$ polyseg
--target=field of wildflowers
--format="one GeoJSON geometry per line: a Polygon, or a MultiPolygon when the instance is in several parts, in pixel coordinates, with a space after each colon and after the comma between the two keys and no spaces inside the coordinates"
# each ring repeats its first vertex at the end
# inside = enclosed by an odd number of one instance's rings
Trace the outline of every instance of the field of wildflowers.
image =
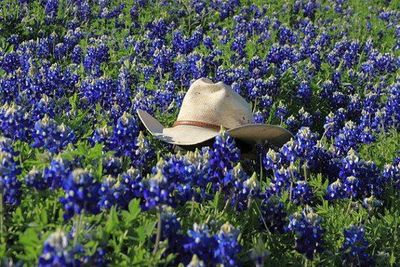
{"type": "Polygon", "coordinates": [[[287,266],[399,266],[400,260],[400,2],[395,0],[285,0],[279,1],[211,0],[1,0],[0,5],[0,266],[287,266]],[[170,127],[175,120],[183,98],[192,81],[205,76],[216,82],[223,81],[253,105],[255,122],[282,125],[296,136],[278,150],[257,146],[258,160],[242,160],[235,140],[222,130],[212,145],[190,152],[172,153],[173,147],[154,138],[145,130],[136,113],[137,108],[145,110],[170,127]]]}

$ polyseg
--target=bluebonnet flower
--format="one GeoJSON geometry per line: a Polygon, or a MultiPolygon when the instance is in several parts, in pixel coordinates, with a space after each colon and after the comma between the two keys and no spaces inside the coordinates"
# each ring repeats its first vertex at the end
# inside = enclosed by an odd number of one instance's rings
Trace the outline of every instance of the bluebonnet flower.
{"type": "Polygon", "coordinates": [[[343,155],[343,154],[351,149],[355,149],[359,146],[359,141],[360,131],[352,121],[347,121],[349,122],[346,122],[344,127],[340,130],[338,136],[335,137],[335,142],[334,144],[336,148],[339,155],[343,155]]]}
{"type": "Polygon", "coordinates": [[[297,96],[302,102],[302,103],[306,104],[310,103],[312,94],[312,90],[310,86],[307,82],[303,81],[303,83],[302,81],[298,87],[297,92],[297,96]]]}
{"type": "Polygon", "coordinates": [[[279,194],[283,191],[287,189],[291,183],[293,177],[291,172],[289,168],[286,168],[282,166],[279,170],[274,171],[274,176],[268,189],[272,191],[274,193],[279,194]]]}
{"type": "Polygon", "coordinates": [[[111,19],[117,17],[123,10],[125,6],[125,4],[121,4],[119,5],[110,11],[109,11],[107,7],[102,8],[101,12],[99,16],[100,18],[111,19]]]}
{"type": "Polygon", "coordinates": [[[106,176],[103,180],[103,181],[99,189],[99,198],[98,207],[101,209],[108,209],[110,208],[117,203],[117,198],[124,192],[120,192],[120,185],[119,181],[115,178],[111,176],[106,176]]]}
{"type": "Polygon", "coordinates": [[[269,95],[266,95],[262,96],[260,100],[259,105],[263,110],[267,110],[270,109],[273,103],[273,99],[269,95]]]}
{"type": "Polygon", "coordinates": [[[288,127],[289,130],[293,132],[297,131],[300,126],[300,122],[298,120],[295,116],[292,115],[290,116],[286,119],[285,123],[288,127]]]}
{"type": "Polygon", "coordinates": [[[266,122],[266,118],[265,113],[258,111],[254,113],[253,118],[255,123],[264,124],[266,122]]]}
{"type": "Polygon", "coordinates": [[[43,250],[41,256],[40,254],[38,266],[42,267],[59,266],[64,266],[68,267],[77,266],[78,262],[74,259],[74,255],[68,248],[68,239],[65,233],[60,230],[58,230],[51,234],[47,239],[44,244],[43,250]]]}
{"type": "MultiPolygon", "coordinates": [[[[311,131],[309,127],[303,127],[301,128],[300,128],[295,137],[294,146],[294,151],[297,157],[301,159],[301,161],[312,161],[314,156],[315,147],[317,143],[318,135],[312,132],[311,131]]],[[[288,153],[284,150],[282,150],[283,153],[288,153]]]]}
{"type": "Polygon", "coordinates": [[[315,14],[316,11],[319,6],[319,3],[317,1],[313,0],[308,0],[302,7],[305,16],[306,16],[312,20],[314,18],[315,14]]]}
{"type": "Polygon", "coordinates": [[[295,185],[293,187],[291,195],[291,199],[294,203],[298,205],[303,204],[310,204],[310,201],[311,203],[313,197],[313,193],[311,187],[304,181],[297,181],[295,185]]]}
{"type": "Polygon", "coordinates": [[[247,209],[250,205],[251,199],[257,198],[259,194],[260,188],[259,184],[257,180],[257,176],[255,173],[250,177],[246,174],[239,164],[229,173],[234,176],[235,181],[234,181],[231,203],[231,205],[235,207],[237,211],[242,211],[247,209]]]}
{"type": "Polygon", "coordinates": [[[346,198],[346,194],[344,186],[344,185],[339,178],[336,181],[332,183],[328,186],[327,191],[325,197],[328,200],[333,200],[346,198]]]}
{"type": "Polygon", "coordinates": [[[354,176],[349,176],[344,179],[344,189],[347,196],[354,198],[358,196],[358,192],[361,191],[359,179],[354,176]]]}
{"type": "Polygon", "coordinates": [[[288,28],[282,25],[281,25],[278,30],[277,34],[278,40],[280,45],[285,45],[286,43],[290,44],[294,44],[297,43],[297,37],[295,33],[288,28]]]}
{"type": "Polygon", "coordinates": [[[208,264],[216,263],[214,260],[214,251],[218,248],[218,243],[216,239],[209,233],[209,229],[206,225],[202,225],[194,224],[193,229],[188,231],[188,237],[186,241],[183,245],[183,248],[186,253],[195,254],[203,261],[208,264]]]}
{"type": "Polygon", "coordinates": [[[55,103],[53,99],[44,94],[40,100],[34,103],[33,108],[31,112],[31,116],[32,120],[38,120],[42,119],[45,115],[47,115],[52,118],[55,116],[55,103]]]}
{"type": "Polygon", "coordinates": [[[95,77],[99,77],[101,75],[100,64],[109,60],[109,49],[106,44],[102,43],[101,43],[97,45],[99,46],[94,46],[92,45],[88,47],[87,52],[85,56],[83,61],[83,65],[86,71],[90,73],[95,77]]]}
{"type": "Polygon", "coordinates": [[[12,141],[11,139],[0,136],[0,150],[1,152],[5,152],[10,154],[14,156],[17,156],[17,154],[14,150],[12,145],[12,141]]]}
{"type": "Polygon", "coordinates": [[[121,178],[121,186],[123,186],[127,188],[124,192],[123,198],[120,198],[119,204],[123,207],[128,204],[134,198],[139,198],[143,197],[143,190],[142,175],[138,170],[133,168],[129,168],[126,172],[122,173],[121,178]]]}
{"type": "Polygon", "coordinates": [[[227,172],[232,169],[234,165],[239,161],[240,157],[240,152],[236,145],[234,140],[226,131],[222,131],[219,135],[215,137],[215,141],[213,145],[212,149],[209,150],[208,161],[208,170],[207,177],[208,181],[213,184],[213,189],[217,191],[217,188],[223,188],[224,184],[227,185],[222,180],[227,172]]]}
{"type": "Polygon", "coordinates": [[[25,181],[28,187],[29,186],[34,188],[37,190],[44,190],[48,188],[48,186],[43,178],[43,171],[37,170],[35,167],[31,169],[25,177],[25,181]]]}
{"type": "Polygon", "coordinates": [[[66,55],[68,51],[66,50],[68,49],[67,46],[63,43],[59,43],[55,46],[54,51],[54,55],[55,59],[59,60],[63,59],[66,55]]]}
{"type": "Polygon", "coordinates": [[[298,156],[295,150],[296,146],[295,140],[291,139],[280,148],[280,154],[282,162],[289,163],[293,163],[297,160],[298,156]]]}
{"type": "Polygon", "coordinates": [[[16,177],[21,171],[18,165],[14,160],[13,155],[7,152],[0,151],[0,192],[2,195],[2,200],[4,204],[5,202],[6,207],[11,207],[15,206],[19,204],[21,194],[20,190],[21,188],[21,184],[16,177]]]}
{"type": "Polygon", "coordinates": [[[191,200],[195,197],[195,189],[192,184],[201,183],[197,174],[194,165],[180,155],[167,159],[166,161],[160,160],[153,169],[151,177],[143,182],[145,188],[143,193],[145,202],[144,205],[144,209],[151,209],[162,204],[174,207],[179,203],[184,203],[191,200]]]}
{"type": "Polygon", "coordinates": [[[15,52],[10,52],[12,53],[8,53],[0,58],[0,67],[7,73],[12,73],[16,71],[20,66],[20,64],[19,55],[15,52]]]}
{"type": "Polygon", "coordinates": [[[377,209],[378,208],[382,207],[383,203],[383,202],[378,199],[373,195],[369,196],[371,197],[365,197],[362,202],[362,206],[369,211],[372,211],[377,209]]]}
{"type": "Polygon", "coordinates": [[[124,114],[118,119],[112,135],[110,139],[110,148],[116,151],[116,156],[127,156],[135,159],[135,154],[136,146],[134,141],[138,135],[139,131],[138,124],[135,118],[130,114],[124,111],[124,114]]]}
{"type": "Polygon", "coordinates": [[[76,45],[73,49],[71,53],[71,58],[72,62],[76,64],[80,64],[82,60],[83,54],[82,48],[78,45],[76,45]]]}
{"type": "Polygon", "coordinates": [[[133,198],[137,198],[142,197],[143,189],[142,178],[138,170],[131,168],[126,172],[125,172],[120,176],[116,178],[110,176],[106,176],[100,186],[99,191],[99,201],[98,205],[100,209],[109,209],[111,206],[116,205],[122,209],[126,209],[133,198]]]}
{"type": "Polygon", "coordinates": [[[395,158],[392,164],[385,164],[384,169],[382,175],[386,183],[391,184],[397,189],[400,189],[400,158],[395,158]]]}
{"type": "Polygon", "coordinates": [[[397,83],[392,86],[391,86],[387,101],[384,108],[385,108],[385,125],[395,127],[393,128],[399,127],[400,123],[400,83],[397,83]]]}
{"type": "Polygon", "coordinates": [[[181,225],[179,221],[176,216],[176,214],[167,208],[164,208],[161,213],[161,217],[162,225],[161,230],[162,228],[161,236],[161,240],[164,240],[169,239],[169,243],[173,243],[173,239],[177,237],[177,233],[181,230],[181,225]]]}
{"type": "Polygon", "coordinates": [[[36,122],[34,127],[35,131],[33,132],[32,136],[34,140],[32,147],[42,147],[48,150],[52,153],[58,153],[70,143],[75,142],[75,136],[73,132],[67,127],[63,124],[59,125],[52,119],[45,115],[42,119],[36,122]]]}
{"type": "Polygon", "coordinates": [[[281,102],[279,102],[279,104],[277,108],[275,113],[277,117],[281,120],[281,122],[285,119],[288,113],[287,107],[281,102]]]}
{"type": "Polygon", "coordinates": [[[367,253],[368,247],[368,242],[365,238],[365,232],[363,227],[352,226],[349,228],[344,230],[344,235],[345,239],[341,248],[342,254],[343,264],[348,265],[366,266],[370,266],[374,264],[374,259],[367,253]]]}
{"type": "Polygon", "coordinates": [[[280,165],[281,163],[280,158],[280,154],[275,151],[276,150],[270,149],[269,149],[267,153],[265,155],[263,159],[263,165],[266,170],[277,170],[281,167],[280,165]]]}
{"type": "Polygon", "coordinates": [[[13,103],[12,105],[6,104],[0,108],[0,128],[4,136],[10,138],[14,140],[19,140],[26,141],[30,139],[32,126],[32,122],[29,116],[29,114],[24,111],[23,108],[13,103]]]}
{"type": "Polygon", "coordinates": [[[379,170],[375,164],[371,162],[367,162],[360,160],[357,154],[354,150],[350,149],[346,157],[342,158],[339,164],[339,179],[327,187],[326,199],[331,200],[345,198],[361,198],[372,195],[379,196],[383,191],[383,187],[385,183],[385,177],[382,177],[379,170]]]}
{"type": "Polygon", "coordinates": [[[51,190],[55,190],[61,187],[64,180],[65,180],[69,177],[68,176],[72,170],[72,163],[64,159],[58,157],[54,157],[50,163],[50,165],[44,168],[43,173],[43,179],[45,183],[51,190]]]}
{"type": "Polygon", "coordinates": [[[309,112],[305,111],[303,107],[299,110],[298,119],[299,121],[301,126],[306,127],[311,127],[313,124],[313,120],[311,114],[309,112]]]}
{"type": "Polygon", "coordinates": [[[334,136],[338,135],[339,131],[343,126],[346,118],[346,113],[344,109],[343,108],[339,108],[335,113],[330,112],[326,117],[324,126],[325,132],[324,134],[329,138],[334,137],[334,136]]]}
{"type": "Polygon", "coordinates": [[[237,239],[238,239],[239,231],[234,228],[231,224],[227,223],[221,226],[221,229],[219,233],[216,237],[216,240],[218,244],[218,248],[214,252],[214,257],[216,257],[218,263],[227,266],[238,266],[239,264],[238,254],[240,253],[241,247],[237,239]]]}
{"type": "Polygon", "coordinates": [[[118,175],[122,170],[122,162],[120,158],[111,156],[109,156],[104,158],[103,157],[102,163],[103,169],[103,173],[107,175],[118,175]]]}
{"type": "Polygon", "coordinates": [[[109,141],[109,139],[111,135],[110,131],[109,131],[107,126],[103,126],[105,127],[97,128],[95,129],[92,136],[89,139],[89,143],[93,146],[97,143],[101,143],[105,144],[106,148],[110,146],[109,141]]]}
{"type": "Polygon", "coordinates": [[[278,200],[278,198],[274,196],[266,196],[263,200],[261,204],[260,210],[261,212],[259,221],[262,226],[266,228],[273,233],[277,232],[279,233],[283,233],[286,225],[287,225],[287,212],[286,214],[284,203],[278,200]]]}
{"type": "Polygon", "coordinates": [[[51,21],[56,17],[58,10],[58,4],[59,4],[58,0],[47,0],[45,3],[45,9],[46,17],[51,21]]]}
{"type": "Polygon", "coordinates": [[[221,228],[220,232],[215,235],[211,235],[207,226],[194,224],[193,229],[188,231],[188,236],[183,245],[183,250],[190,255],[197,255],[198,259],[209,265],[214,266],[220,264],[228,266],[235,266],[239,265],[237,255],[240,251],[242,249],[237,240],[239,232],[233,226],[226,222],[221,228]]]}
{"type": "Polygon", "coordinates": [[[295,233],[296,249],[298,252],[303,254],[309,259],[313,259],[315,254],[323,251],[323,230],[321,226],[321,218],[310,208],[306,208],[300,213],[296,213],[288,217],[290,221],[288,227],[287,225],[287,230],[295,233]]]}
{"type": "Polygon", "coordinates": [[[148,165],[154,157],[155,155],[154,149],[151,146],[149,142],[144,136],[143,132],[140,131],[138,136],[136,139],[135,144],[136,148],[132,164],[133,166],[142,170],[145,170],[148,166],[148,165]]]}
{"type": "Polygon", "coordinates": [[[60,201],[64,208],[64,219],[68,220],[76,214],[80,214],[83,212],[91,214],[95,214],[99,212],[97,205],[99,197],[99,183],[96,182],[93,177],[89,172],[79,168],[77,168],[70,173],[67,179],[63,180],[63,189],[65,192],[65,197],[60,198],[60,201]]]}

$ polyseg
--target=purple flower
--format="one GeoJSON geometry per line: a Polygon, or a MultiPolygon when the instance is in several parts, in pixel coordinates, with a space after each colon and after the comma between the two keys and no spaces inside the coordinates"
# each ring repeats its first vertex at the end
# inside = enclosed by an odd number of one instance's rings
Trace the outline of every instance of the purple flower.
{"type": "Polygon", "coordinates": [[[30,118],[28,113],[25,112],[23,108],[14,104],[10,105],[6,104],[0,108],[0,129],[4,136],[12,139],[17,140],[28,141],[30,138],[33,126],[33,124],[30,118]]]}
{"type": "Polygon", "coordinates": [[[60,201],[64,208],[64,219],[68,220],[76,214],[80,214],[83,212],[91,214],[95,214],[99,212],[97,205],[99,197],[99,183],[95,181],[93,177],[89,172],[79,168],[74,170],[69,174],[68,178],[63,181],[63,189],[65,192],[65,197],[60,198],[60,201]]]}
{"type": "Polygon", "coordinates": [[[267,228],[270,232],[274,233],[278,232],[279,233],[283,233],[286,225],[287,225],[287,212],[286,214],[284,203],[280,201],[276,197],[272,196],[273,197],[267,197],[263,200],[260,208],[261,212],[259,221],[263,228],[267,228]]]}
{"type": "Polygon", "coordinates": [[[296,204],[299,205],[310,204],[310,201],[311,203],[313,197],[313,193],[311,187],[304,181],[297,181],[292,190],[291,200],[296,204]]]}
{"type": "Polygon", "coordinates": [[[13,207],[19,204],[20,200],[21,192],[20,193],[21,183],[17,180],[17,175],[20,174],[20,169],[18,165],[14,160],[13,155],[7,152],[0,151],[0,192],[3,198],[2,200],[6,207],[13,207]]]}
{"type": "Polygon", "coordinates": [[[25,181],[27,185],[27,186],[35,188],[37,190],[43,190],[48,189],[48,186],[46,182],[43,178],[43,172],[38,170],[34,167],[35,168],[31,169],[25,177],[25,181]]]}
{"type": "Polygon", "coordinates": [[[77,263],[72,252],[68,250],[68,239],[64,232],[58,230],[50,235],[45,242],[42,253],[39,258],[38,266],[42,267],[57,266],[62,266],[71,267],[76,266],[77,263]]]}
{"type": "Polygon", "coordinates": [[[136,146],[134,141],[139,134],[139,130],[137,120],[131,114],[124,112],[124,114],[118,119],[112,135],[110,139],[110,149],[115,150],[117,156],[125,156],[135,159],[135,154],[136,146]]]}
{"type": "Polygon", "coordinates": [[[207,170],[207,177],[208,181],[212,183],[213,189],[216,190],[223,187],[228,184],[222,180],[226,175],[240,159],[240,151],[236,146],[235,141],[226,131],[222,131],[220,135],[216,136],[212,149],[209,150],[207,170]]]}
{"type": "Polygon", "coordinates": [[[64,180],[66,180],[71,171],[72,165],[72,163],[64,159],[55,157],[51,161],[49,166],[46,167],[43,171],[43,179],[45,183],[51,190],[55,190],[61,187],[64,180]]]}
{"type": "Polygon", "coordinates": [[[75,136],[73,132],[67,127],[63,124],[59,125],[52,119],[45,115],[44,118],[36,122],[34,127],[35,131],[33,132],[32,136],[34,140],[32,147],[42,147],[48,150],[52,153],[58,153],[70,143],[73,143],[75,140],[75,136]]]}
{"type": "Polygon", "coordinates": [[[342,254],[343,264],[348,265],[366,266],[370,266],[374,264],[374,259],[367,253],[368,247],[368,242],[365,238],[365,232],[363,227],[350,226],[352,227],[344,230],[344,235],[345,239],[342,246],[341,250],[342,254]]]}
{"type": "Polygon", "coordinates": [[[305,104],[309,104],[311,100],[312,92],[312,90],[310,86],[307,82],[303,81],[303,83],[302,81],[298,87],[297,92],[297,97],[305,104]]]}
{"type": "Polygon", "coordinates": [[[304,254],[308,259],[312,260],[315,254],[323,251],[323,230],[321,226],[321,218],[310,208],[306,208],[300,213],[296,213],[288,217],[290,221],[287,227],[288,231],[294,232],[295,236],[296,250],[300,253],[304,254]]]}

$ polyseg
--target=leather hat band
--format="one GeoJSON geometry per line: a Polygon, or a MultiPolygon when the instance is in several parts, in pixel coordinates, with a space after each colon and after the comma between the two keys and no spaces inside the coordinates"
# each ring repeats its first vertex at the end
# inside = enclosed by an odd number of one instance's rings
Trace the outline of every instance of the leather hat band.
{"type": "Polygon", "coordinates": [[[199,121],[185,120],[178,120],[180,121],[175,121],[175,124],[174,122],[173,127],[181,125],[185,125],[194,126],[205,128],[209,128],[217,130],[220,130],[221,127],[222,126],[209,123],[199,121]]]}

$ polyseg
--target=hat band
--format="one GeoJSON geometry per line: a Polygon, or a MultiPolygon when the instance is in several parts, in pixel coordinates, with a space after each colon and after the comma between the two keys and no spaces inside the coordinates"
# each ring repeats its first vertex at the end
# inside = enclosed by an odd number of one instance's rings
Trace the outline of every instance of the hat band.
{"type": "Polygon", "coordinates": [[[220,130],[221,126],[219,125],[203,122],[199,121],[185,120],[178,120],[180,121],[175,121],[175,124],[174,122],[173,127],[181,125],[195,126],[205,128],[209,128],[213,129],[220,130]]]}

